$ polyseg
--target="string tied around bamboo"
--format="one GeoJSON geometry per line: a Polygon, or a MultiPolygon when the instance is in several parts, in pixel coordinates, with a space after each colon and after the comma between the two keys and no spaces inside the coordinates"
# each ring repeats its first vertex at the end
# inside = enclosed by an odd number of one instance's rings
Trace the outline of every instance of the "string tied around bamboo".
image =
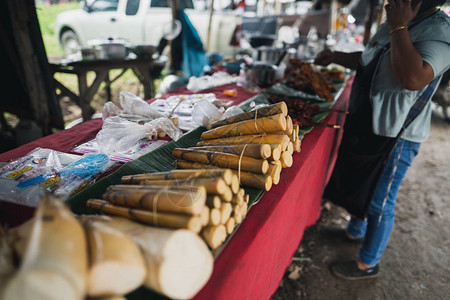
{"type": "Polygon", "coordinates": [[[240,179],[241,171],[241,163],[243,155],[248,144],[245,144],[241,152],[238,163],[238,180],[240,186],[241,183],[240,179]]]}
{"type": "Polygon", "coordinates": [[[257,117],[258,111],[256,108],[255,112],[255,116],[254,120],[255,128],[257,133],[260,133],[258,129],[257,122],[257,117]]]}

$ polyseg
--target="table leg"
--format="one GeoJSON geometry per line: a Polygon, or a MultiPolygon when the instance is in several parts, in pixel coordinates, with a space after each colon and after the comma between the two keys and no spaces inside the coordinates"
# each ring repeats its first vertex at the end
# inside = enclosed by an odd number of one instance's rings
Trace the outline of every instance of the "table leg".
{"type": "Polygon", "coordinates": [[[135,73],[137,72],[142,76],[137,76],[140,80],[144,87],[144,100],[147,100],[152,98],[154,94],[153,81],[150,72],[150,68],[147,64],[147,66],[136,66],[135,73]]]}
{"type": "Polygon", "coordinates": [[[84,121],[90,120],[95,111],[90,105],[90,103],[94,96],[97,92],[102,82],[105,80],[109,70],[101,70],[96,72],[96,77],[94,81],[91,86],[88,87],[86,77],[87,71],[83,71],[78,74],[79,87],[80,97],[79,95],[80,101],[80,106],[82,110],[82,116],[84,121]]]}

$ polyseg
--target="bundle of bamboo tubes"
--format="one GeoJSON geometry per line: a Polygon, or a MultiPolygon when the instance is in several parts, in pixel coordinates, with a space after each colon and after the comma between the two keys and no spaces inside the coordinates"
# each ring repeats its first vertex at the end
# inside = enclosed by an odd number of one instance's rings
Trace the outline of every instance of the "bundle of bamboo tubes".
{"type": "Polygon", "coordinates": [[[103,195],[101,199],[91,199],[87,201],[87,206],[106,214],[120,216],[151,225],[178,229],[185,228],[199,234],[212,249],[219,247],[226,239],[227,235],[232,233],[235,227],[241,222],[247,212],[248,194],[246,197],[244,189],[240,188],[238,175],[230,169],[215,168],[217,169],[196,169],[176,170],[165,172],[131,175],[122,177],[122,184],[109,186],[103,195]]]}
{"type": "Polygon", "coordinates": [[[290,167],[293,163],[292,155],[295,151],[300,153],[299,125],[293,125],[292,119],[288,114],[288,109],[285,102],[278,103],[247,112],[213,123],[210,130],[203,132],[201,139],[197,146],[183,149],[175,148],[172,153],[177,159],[175,166],[179,169],[199,169],[208,170],[220,168],[230,168],[238,178],[240,185],[269,191],[273,185],[279,183],[282,168],[290,167]]]}

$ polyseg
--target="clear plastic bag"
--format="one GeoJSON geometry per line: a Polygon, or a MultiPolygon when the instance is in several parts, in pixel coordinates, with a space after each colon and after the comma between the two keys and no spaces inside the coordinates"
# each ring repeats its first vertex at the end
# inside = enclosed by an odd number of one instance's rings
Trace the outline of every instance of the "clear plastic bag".
{"type": "Polygon", "coordinates": [[[176,127],[173,122],[166,118],[158,118],[142,125],[129,121],[117,116],[113,116],[105,120],[102,128],[97,134],[96,139],[101,153],[111,154],[121,152],[123,152],[132,147],[141,139],[147,137],[152,136],[162,131],[169,135],[174,140],[178,140],[182,135],[181,130],[176,127]]]}
{"type": "Polygon", "coordinates": [[[222,107],[221,110],[207,100],[201,100],[195,104],[192,111],[192,119],[195,124],[201,125],[207,128],[210,128],[210,124],[220,119],[223,114],[224,109],[222,107]]]}
{"type": "Polygon", "coordinates": [[[82,156],[64,153],[48,149],[37,148],[24,156],[3,166],[0,170],[0,195],[3,200],[21,205],[35,207],[39,202],[40,197],[46,189],[52,191],[63,200],[67,198],[92,182],[102,173],[116,164],[103,157],[98,159],[90,155],[82,156]]]}
{"type": "Polygon", "coordinates": [[[131,93],[122,91],[119,95],[120,104],[124,113],[138,115],[143,116],[154,119],[159,118],[164,116],[157,111],[152,109],[150,105],[139,97],[131,93]]]}
{"type": "Polygon", "coordinates": [[[102,120],[105,121],[108,117],[115,116],[121,114],[122,110],[116,105],[112,102],[106,102],[104,106],[102,112],[102,120]]]}
{"type": "Polygon", "coordinates": [[[215,72],[212,76],[190,77],[187,87],[188,90],[195,92],[216,87],[221,85],[230,84],[236,82],[237,78],[232,76],[225,72],[215,72]]]}

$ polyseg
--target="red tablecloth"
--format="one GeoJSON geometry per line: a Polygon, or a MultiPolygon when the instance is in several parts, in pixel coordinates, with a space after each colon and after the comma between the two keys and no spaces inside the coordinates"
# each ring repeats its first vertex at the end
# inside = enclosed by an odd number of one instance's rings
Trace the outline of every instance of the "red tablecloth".
{"type": "MultiPolygon", "coordinates": [[[[329,178],[337,153],[342,131],[323,127],[317,127],[302,140],[301,153],[295,153],[293,166],[282,171],[280,183],[264,194],[258,203],[252,207],[245,219],[216,260],[212,277],[194,299],[269,299],[274,293],[301,240],[305,228],[315,223],[319,219],[323,188],[329,178]]],[[[66,152],[75,145],[80,144],[93,138],[101,125],[101,120],[92,120],[20,147],[0,155],[0,161],[7,161],[24,155],[37,147],[44,147],[66,152]]],[[[346,110],[352,81],[350,79],[335,104],[334,108],[346,110]]],[[[330,113],[325,122],[332,124],[343,124],[345,115],[337,113],[330,113]]],[[[238,95],[235,99],[235,104],[253,95],[238,88],[238,95]]],[[[222,93],[224,89],[233,88],[235,86],[223,86],[212,91],[220,98],[224,98],[222,93]]],[[[23,218],[23,215],[17,214],[7,219],[23,218]]],[[[0,212],[5,210],[5,204],[0,201],[0,212]]],[[[181,89],[177,94],[186,92],[181,89]]],[[[9,205],[6,210],[10,210],[9,205]]]]}

